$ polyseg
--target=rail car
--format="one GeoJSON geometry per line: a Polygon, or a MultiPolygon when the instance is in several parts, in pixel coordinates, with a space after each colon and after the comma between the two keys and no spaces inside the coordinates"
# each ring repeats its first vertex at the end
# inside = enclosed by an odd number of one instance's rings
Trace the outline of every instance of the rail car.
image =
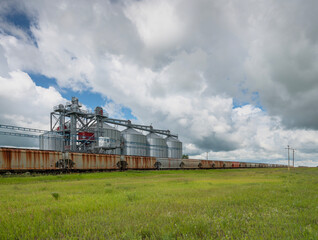
{"type": "Polygon", "coordinates": [[[153,157],[133,156],[102,154],[96,154],[72,152],[67,152],[49,151],[29,149],[9,148],[0,148],[0,172],[25,172],[56,171],[93,171],[116,170],[148,170],[183,169],[220,169],[243,168],[249,168],[270,167],[274,168],[287,167],[284,165],[257,163],[237,162],[212,160],[186,159],[160,158],[153,157]]]}

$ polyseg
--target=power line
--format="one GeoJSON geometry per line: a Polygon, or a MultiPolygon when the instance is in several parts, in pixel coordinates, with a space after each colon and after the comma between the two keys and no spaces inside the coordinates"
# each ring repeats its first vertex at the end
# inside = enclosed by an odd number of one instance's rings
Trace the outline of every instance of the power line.
{"type": "Polygon", "coordinates": [[[295,150],[297,149],[292,148],[288,145],[287,144],[287,148],[284,148],[288,150],[288,171],[290,167],[290,154],[289,150],[292,150],[293,154],[293,165],[292,165],[294,169],[295,165],[294,162],[295,164],[295,150]]]}
{"type": "Polygon", "coordinates": [[[284,148],[288,150],[288,170],[289,172],[290,164],[290,155],[289,150],[293,148],[290,148],[289,144],[288,146],[287,144],[287,148],[284,148]]]}

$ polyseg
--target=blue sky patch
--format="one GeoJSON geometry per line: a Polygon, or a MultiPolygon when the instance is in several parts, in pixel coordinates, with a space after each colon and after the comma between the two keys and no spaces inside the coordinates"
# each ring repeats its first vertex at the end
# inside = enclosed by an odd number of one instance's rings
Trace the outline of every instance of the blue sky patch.
{"type": "Polygon", "coordinates": [[[45,88],[49,88],[51,86],[56,87],[54,88],[58,89],[58,86],[56,80],[53,78],[49,78],[41,74],[29,73],[27,71],[27,73],[37,86],[40,86],[45,88]]]}
{"type": "Polygon", "coordinates": [[[128,120],[137,120],[137,119],[132,113],[131,109],[123,106],[122,109],[121,109],[124,114],[124,117],[128,120]]]}
{"type": "Polygon", "coordinates": [[[26,14],[22,12],[12,11],[5,16],[5,20],[10,23],[13,24],[23,30],[27,30],[30,29],[31,24],[31,20],[28,18],[26,14]]]}
{"type": "MultiPolygon", "coordinates": [[[[263,111],[267,111],[261,103],[260,99],[259,92],[253,92],[251,93],[250,94],[250,101],[245,101],[241,100],[238,98],[233,98],[233,109],[242,107],[249,104],[253,105],[258,108],[259,108],[263,111]]],[[[249,94],[249,90],[247,89],[242,89],[241,92],[245,95],[249,94]]]]}
{"type": "Polygon", "coordinates": [[[24,12],[20,11],[13,10],[9,12],[4,16],[4,21],[15,26],[25,32],[28,36],[33,42],[36,47],[38,47],[37,44],[36,40],[31,30],[32,20],[24,12]]]}
{"type": "MultiPolygon", "coordinates": [[[[120,104],[120,109],[123,114],[125,119],[130,120],[137,120],[137,119],[132,113],[131,109],[120,104]]],[[[106,105],[110,103],[116,103],[113,100],[106,97],[105,99],[106,105]]],[[[113,116],[108,116],[111,117],[113,116]]]]}
{"type": "Polygon", "coordinates": [[[242,107],[249,104],[249,102],[242,101],[236,98],[233,98],[233,104],[232,102],[233,106],[232,109],[233,107],[233,109],[242,107]]]}
{"type": "MultiPolygon", "coordinates": [[[[28,74],[35,83],[38,86],[45,87],[43,88],[48,88],[51,86],[55,88],[62,96],[62,97],[68,99],[66,100],[71,100],[72,97],[77,97],[81,103],[87,106],[93,110],[94,110],[96,106],[104,106],[106,102],[107,103],[113,102],[113,100],[109,98],[105,97],[104,98],[101,94],[92,92],[88,90],[89,91],[73,91],[72,89],[68,88],[63,88],[59,87],[57,83],[55,78],[49,78],[41,74],[28,73],[28,74]]],[[[132,113],[131,109],[127,107],[123,106],[121,107],[121,111],[123,114],[125,119],[127,119],[136,120],[137,119],[132,113]]],[[[111,117],[113,116],[108,116],[111,117]]]]}
{"type": "Polygon", "coordinates": [[[252,92],[251,98],[254,105],[259,108],[263,111],[266,111],[264,107],[261,103],[260,99],[259,92],[252,92]]]}

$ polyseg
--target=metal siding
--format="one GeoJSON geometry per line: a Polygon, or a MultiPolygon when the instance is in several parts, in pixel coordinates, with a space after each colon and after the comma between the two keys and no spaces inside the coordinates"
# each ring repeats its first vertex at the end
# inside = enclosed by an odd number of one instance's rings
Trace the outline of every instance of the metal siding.
{"type": "Polygon", "coordinates": [[[39,146],[41,150],[54,151],[62,151],[63,149],[63,136],[55,132],[48,132],[39,136],[39,146]]]}
{"type": "Polygon", "coordinates": [[[50,170],[55,169],[55,163],[61,158],[61,154],[58,152],[45,151],[37,150],[22,149],[18,149],[0,148],[0,155],[1,156],[0,163],[0,169],[3,170],[50,170]]]}
{"type": "Polygon", "coordinates": [[[160,163],[160,169],[180,169],[180,165],[182,161],[182,159],[178,159],[164,158],[157,158],[157,162],[160,163]]]}
{"type": "Polygon", "coordinates": [[[200,168],[205,169],[214,168],[212,167],[214,162],[215,161],[205,160],[200,160],[200,168]]]}
{"type": "Polygon", "coordinates": [[[177,139],[173,137],[168,137],[165,139],[168,147],[168,158],[178,159],[182,158],[182,142],[177,139]]]}
{"type": "Polygon", "coordinates": [[[221,168],[231,168],[232,166],[232,162],[224,161],[220,161],[221,165],[221,168]]]}
{"type": "MultiPolygon", "coordinates": [[[[258,163],[229,162],[212,160],[180,159],[162,158],[135,156],[125,156],[124,160],[127,162],[127,169],[156,169],[158,164],[158,169],[178,169],[182,168],[186,169],[197,168],[223,168],[252,167],[286,167],[285,165],[281,165],[258,163]]],[[[63,159],[63,155],[61,152],[26,149],[4,148],[0,148],[0,170],[4,171],[11,170],[51,170],[58,169],[55,165],[58,161],[63,159]]],[[[118,163],[120,162],[120,155],[77,153],[64,153],[67,155],[66,159],[72,160],[74,164],[73,169],[78,170],[112,170],[119,169],[118,163]]]]}
{"type": "Polygon", "coordinates": [[[124,143],[124,150],[123,148],[124,155],[133,156],[147,156],[147,137],[139,132],[131,128],[127,128],[121,132],[124,143]]]}
{"type": "Polygon", "coordinates": [[[199,168],[200,160],[194,159],[181,159],[183,160],[182,162],[184,163],[183,168],[186,169],[194,169],[199,168]]]}
{"type": "Polygon", "coordinates": [[[70,153],[70,159],[74,162],[74,166],[73,169],[82,170],[94,170],[98,169],[103,170],[111,170],[118,169],[117,163],[120,161],[120,155],[115,155],[97,154],[77,153],[70,153]]]}
{"type": "MultiPolygon", "coordinates": [[[[104,137],[109,137],[111,142],[111,145],[114,146],[119,146],[121,142],[121,132],[113,127],[105,123],[104,123],[100,126],[100,130],[98,135],[97,132],[96,124],[92,124],[94,125],[91,127],[92,130],[95,134],[95,136],[104,137]]],[[[115,154],[119,155],[120,153],[120,148],[117,148],[113,150],[107,150],[106,153],[109,154],[115,154]]]]}
{"type": "Polygon", "coordinates": [[[127,163],[127,169],[155,169],[156,158],[152,157],[134,156],[125,156],[125,160],[127,163]]]}
{"type": "Polygon", "coordinates": [[[147,136],[147,145],[148,143],[147,152],[147,156],[155,157],[166,158],[168,157],[168,147],[166,141],[166,140],[154,133],[149,133],[147,136]]]}
{"type": "Polygon", "coordinates": [[[239,168],[240,166],[240,162],[231,162],[232,165],[230,166],[233,168],[239,168]]]}
{"type": "Polygon", "coordinates": [[[240,168],[246,168],[247,167],[247,163],[243,162],[240,162],[239,165],[240,168]]]}
{"type": "Polygon", "coordinates": [[[246,166],[247,166],[245,162],[241,163],[240,164],[241,169],[242,168],[246,168],[246,166]]]}
{"type": "Polygon", "coordinates": [[[213,161],[212,167],[214,168],[223,168],[223,161],[213,161]],[[214,167],[213,166],[214,163],[214,167]]]}

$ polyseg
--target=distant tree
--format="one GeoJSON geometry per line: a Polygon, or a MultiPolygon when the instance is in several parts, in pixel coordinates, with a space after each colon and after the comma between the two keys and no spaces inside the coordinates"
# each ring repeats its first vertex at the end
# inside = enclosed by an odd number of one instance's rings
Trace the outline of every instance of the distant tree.
{"type": "Polygon", "coordinates": [[[189,158],[188,154],[183,154],[182,157],[182,159],[189,159],[189,158]]]}

